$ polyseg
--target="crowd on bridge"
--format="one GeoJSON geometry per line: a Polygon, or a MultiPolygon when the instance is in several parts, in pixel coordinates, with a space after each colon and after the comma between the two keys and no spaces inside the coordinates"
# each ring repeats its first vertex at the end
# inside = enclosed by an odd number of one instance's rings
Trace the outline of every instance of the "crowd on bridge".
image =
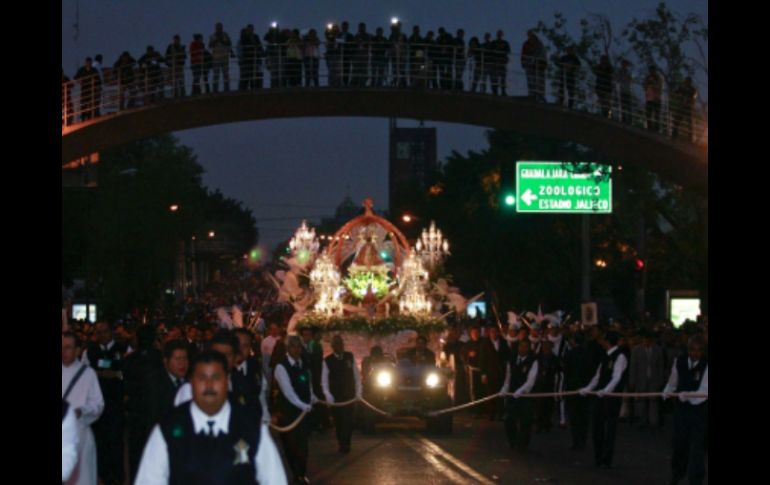
{"type": "Polygon", "coordinates": [[[238,66],[238,91],[261,90],[267,83],[270,88],[320,87],[322,78],[328,87],[415,88],[507,96],[512,76],[524,72],[528,97],[547,103],[547,78],[553,82],[552,97],[554,103],[572,109],[588,109],[629,124],[643,124],[650,131],[690,140],[699,136],[693,125],[698,94],[690,76],[674,86],[668,86],[653,64],[642,80],[633,78],[631,61],[622,58],[615,67],[606,55],[596,63],[578,56],[574,45],[549,58],[547,47],[533,29],[528,32],[517,59],[521,72],[511,67],[512,49],[502,29],[466,40],[464,29],[458,29],[454,35],[443,27],[423,33],[416,24],[408,36],[399,20],[393,19],[388,36],[380,26],[372,34],[362,22],[354,34],[347,23],[327,25],[320,35],[314,27],[306,31],[281,27],[274,22],[261,39],[251,23],[243,28],[235,42],[219,22],[206,43],[201,33],[194,34],[188,46],[175,34],[163,54],[150,44],[138,59],[125,50],[111,67],[105,66],[102,54],[87,58],[72,80],[62,71],[62,124],[70,125],[103,115],[107,106],[113,112],[187,96],[230,91],[232,67],[238,66]],[[319,75],[322,58],[326,65],[325,77],[319,75]],[[111,96],[104,94],[108,86],[112,87],[111,96]]]}
{"type": "MultiPolygon", "coordinates": [[[[136,310],[116,321],[68,322],[62,334],[62,481],[96,485],[97,477],[107,485],[123,483],[128,475],[137,484],[169,483],[211,483],[212,477],[238,473],[245,483],[287,483],[278,449],[280,445],[296,483],[309,483],[306,466],[315,431],[322,434],[334,424],[340,453],[350,452],[356,417],[368,411],[359,402],[347,407],[329,408],[321,402],[338,403],[360,397],[367,374],[383,355],[376,345],[359,367],[340,336],[332,338],[332,352],[324,355],[320,328],[300,328],[299,336],[286,336],[293,309],[277,302],[276,292],[264,273],[257,271],[211,283],[205,290],[171,307],[136,310]],[[284,427],[276,445],[266,423],[284,427]]],[[[681,396],[666,400],[672,392],[708,393],[708,321],[706,316],[677,328],[669,321],[583,325],[555,313],[547,315],[509,315],[508,321],[466,317],[450,320],[437,355],[427,349],[422,338],[409,355],[428,362],[453,361],[454,405],[475,401],[500,392],[512,393],[471,408],[477,419],[503,420],[511,449],[522,453],[529,447],[532,433],[550,433],[556,427],[570,428],[571,444],[565,443],[565,453],[584,448],[591,434],[596,467],[611,467],[618,420],[634,423],[639,432],[673,423],[672,484],[689,474],[690,483],[702,483],[707,442],[707,399],[681,396]],[[663,393],[655,397],[612,397],[618,393],[663,393]],[[568,396],[526,398],[526,394],[567,392],[568,396]]]]}

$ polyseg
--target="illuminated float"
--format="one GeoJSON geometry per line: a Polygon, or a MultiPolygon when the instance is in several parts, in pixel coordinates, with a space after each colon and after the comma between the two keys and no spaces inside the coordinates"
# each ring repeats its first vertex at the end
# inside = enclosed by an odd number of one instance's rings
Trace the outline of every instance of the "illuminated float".
{"type": "Polygon", "coordinates": [[[323,249],[315,232],[304,221],[289,244],[290,258],[283,258],[289,270],[277,272],[275,282],[279,289],[279,301],[291,304],[295,310],[287,328],[290,335],[305,327],[319,327],[324,333],[325,354],[330,352],[329,340],[336,332],[343,336],[347,349],[353,353],[359,363],[374,344],[381,346],[384,352],[395,355],[398,349],[413,346],[419,334],[428,337],[428,347],[440,356],[440,337],[447,327],[444,318],[451,313],[463,314],[469,301],[443,279],[431,282],[430,272],[435,271],[449,254],[449,243],[432,222],[412,247],[402,232],[394,224],[373,212],[373,199],[367,198],[363,203],[364,213],[348,221],[334,235],[327,238],[328,243],[323,249]]]}

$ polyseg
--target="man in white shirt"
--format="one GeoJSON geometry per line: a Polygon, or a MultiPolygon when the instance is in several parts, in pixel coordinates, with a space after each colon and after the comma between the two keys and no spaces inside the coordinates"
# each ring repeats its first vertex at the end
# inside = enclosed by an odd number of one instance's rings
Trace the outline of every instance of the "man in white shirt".
{"type": "MultiPolygon", "coordinates": [[[[232,392],[233,388],[230,375],[235,369],[236,356],[239,351],[239,342],[237,337],[227,330],[220,330],[214,335],[209,343],[209,349],[216,351],[225,356],[227,364],[228,376],[228,392],[232,392]]],[[[186,382],[179,387],[174,400],[174,406],[178,406],[193,399],[192,382],[186,382]]]]}
{"type": "Polygon", "coordinates": [[[76,360],[80,345],[73,332],[62,332],[62,399],[67,401],[76,416],[79,437],[78,462],[68,479],[66,484],[91,485],[97,483],[97,461],[95,440],[90,425],[100,417],[104,408],[104,401],[96,374],[92,368],[76,360]]]}
{"type": "MultiPolygon", "coordinates": [[[[275,370],[275,378],[281,391],[278,402],[278,409],[280,414],[279,426],[287,426],[295,421],[303,413],[309,413],[317,399],[312,390],[312,379],[310,371],[303,363],[301,358],[302,350],[302,342],[298,336],[291,336],[288,340],[286,357],[277,364],[275,370]]],[[[309,483],[306,473],[308,450],[309,421],[306,416],[292,431],[281,434],[287,460],[297,483],[309,483]]]]}
{"type": "MultiPolygon", "coordinates": [[[[674,416],[674,430],[671,485],[675,485],[687,475],[691,484],[701,485],[705,476],[704,444],[707,419],[707,397],[693,398],[680,394],[674,416]]],[[[672,368],[671,376],[664,390],[664,399],[669,398],[671,393],[687,393],[708,394],[708,361],[705,353],[706,347],[704,339],[696,335],[688,342],[688,355],[678,357],[672,368]]]]}
{"type": "MultiPolygon", "coordinates": [[[[360,398],[362,394],[362,384],[359,371],[352,353],[344,351],[344,343],[340,335],[334,335],[331,343],[333,352],[323,360],[322,369],[321,385],[327,402],[332,403],[345,402],[355,398],[360,398]]],[[[343,407],[332,407],[331,412],[334,420],[339,453],[350,453],[353,424],[353,404],[343,407]]]]}
{"type": "Polygon", "coordinates": [[[533,419],[533,406],[532,399],[520,397],[530,392],[535,383],[538,372],[538,363],[535,355],[530,352],[530,339],[519,340],[517,352],[511,354],[510,360],[506,366],[506,374],[503,386],[500,390],[501,393],[507,393],[513,388],[513,397],[505,397],[506,407],[505,426],[507,439],[512,450],[525,452],[529,444],[531,428],[533,419]]]}
{"type": "Polygon", "coordinates": [[[198,355],[193,363],[191,377],[193,400],[175,408],[155,426],[146,446],[135,483],[145,485],[164,485],[182,483],[192,485],[200,484],[249,483],[267,485],[285,485],[287,481],[280,456],[266,425],[250,414],[245,407],[228,403],[228,366],[225,356],[213,350],[207,350],[198,355]]]}
{"type": "Polygon", "coordinates": [[[627,377],[628,360],[618,346],[619,336],[615,331],[608,331],[598,342],[605,348],[606,353],[593,378],[587,386],[580,390],[581,395],[587,396],[591,392],[598,387],[599,389],[596,393],[599,398],[595,404],[593,419],[593,439],[595,459],[595,466],[600,467],[611,468],[617,427],[617,422],[620,414],[621,398],[605,397],[606,395],[624,387],[627,377]]]}

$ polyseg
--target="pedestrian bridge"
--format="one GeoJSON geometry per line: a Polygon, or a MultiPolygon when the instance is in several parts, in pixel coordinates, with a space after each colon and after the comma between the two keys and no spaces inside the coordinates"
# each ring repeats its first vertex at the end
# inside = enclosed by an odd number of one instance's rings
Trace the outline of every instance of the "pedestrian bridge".
{"type": "Polygon", "coordinates": [[[707,107],[699,113],[682,109],[672,90],[665,87],[660,112],[655,118],[655,132],[644,129],[649,123],[643,102],[645,94],[643,82],[607,85],[604,97],[590,68],[577,71],[567,103],[566,79],[557,65],[553,76],[523,71],[515,61],[495,64],[479,52],[458,64],[456,55],[432,58],[407,65],[403,58],[392,59],[390,71],[371,54],[355,59],[347,76],[339,74],[344,62],[327,57],[327,70],[290,69],[277,58],[267,62],[267,69],[237,66],[233,61],[226,69],[229,86],[237,85],[240,90],[217,92],[217,75],[210,89],[208,73],[183,68],[161,68],[158,63],[133,69],[104,69],[97,84],[92,76],[62,83],[62,164],[118,145],[155,135],[218,124],[267,119],[310,117],[360,117],[405,118],[465,124],[544,136],[589,146],[601,154],[605,163],[635,165],[649,169],[674,182],[702,193],[707,193],[708,173],[707,107]],[[682,139],[673,139],[677,130],[682,139]]]}
{"type": "Polygon", "coordinates": [[[703,193],[707,192],[708,172],[708,157],[707,146],[674,140],[595,115],[534,101],[526,97],[503,97],[465,93],[384,88],[380,89],[331,88],[305,89],[284,88],[247,92],[233,92],[177,99],[96,118],[62,128],[62,163],[122,144],[160,134],[213,125],[254,120],[306,117],[393,117],[467,124],[542,136],[579,143],[591,147],[604,155],[615,164],[635,165],[647,168],[677,183],[703,193]]]}

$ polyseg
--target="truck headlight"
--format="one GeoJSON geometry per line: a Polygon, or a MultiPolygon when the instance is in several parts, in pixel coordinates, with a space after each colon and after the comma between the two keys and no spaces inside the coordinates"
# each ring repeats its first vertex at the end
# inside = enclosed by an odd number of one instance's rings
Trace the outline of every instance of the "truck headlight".
{"type": "Polygon", "coordinates": [[[376,381],[379,387],[389,387],[392,383],[392,376],[391,372],[383,370],[378,373],[376,377],[376,381]]]}
{"type": "Polygon", "coordinates": [[[436,372],[432,372],[427,375],[425,382],[426,384],[429,388],[434,388],[438,387],[440,380],[439,376],[436,372]]]}

